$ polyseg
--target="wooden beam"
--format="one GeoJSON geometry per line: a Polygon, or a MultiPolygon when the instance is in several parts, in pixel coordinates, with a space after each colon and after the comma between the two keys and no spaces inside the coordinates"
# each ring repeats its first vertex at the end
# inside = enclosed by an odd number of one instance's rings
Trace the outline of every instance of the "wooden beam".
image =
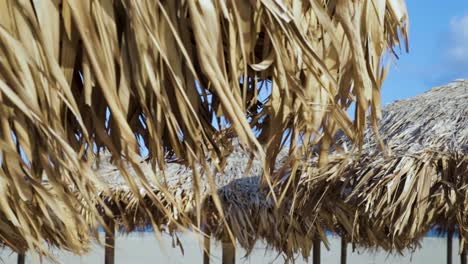
{"type": "Polygon", "coordinates": [[[341,238],[341,254],[340,263],[342,264],[346,264],[347,262],[347,250],[348,244],[346,239],[344,235],[341,238]]]}
{"type": "Polygon", "coordinates": [[[110,218],[106,221],[107,228],[110,230],[106,229],[105,240],[105,264],[114,264],[115,262],[115,224],[114,219],[110,218]]]}
{"type": "Polygon", "coordinates": [[[447,233],[447,264],[453,264],[452,251],[453,253],[453,229],[450,228],[447,233]]]}
{"type": "Polygon", "coordinates": [[[222,263],[225,264],[235,264],[235,246],[229,237],[226,238],[222,240],[222,263]]]}
{"type": "Polygon", "coordinates": [[[321,241],[319,236],[318,235],[314,238],[313,245],[313,264],[320,264],[321,262],[321,241]]]}
{"type": "Polygon", "coordinates": [[[17,264],[25,264],[25,253],[18,253],[17,264]]]}

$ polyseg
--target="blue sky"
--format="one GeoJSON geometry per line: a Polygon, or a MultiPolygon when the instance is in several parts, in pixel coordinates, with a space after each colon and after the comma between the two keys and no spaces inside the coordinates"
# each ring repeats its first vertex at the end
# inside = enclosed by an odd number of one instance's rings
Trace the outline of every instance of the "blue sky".
{"type": "Polygon", "coordinates": [[[468,0],[406,0],[410,19],[410,52],[401,54],[400,59],[396,61],[396,64],[391,66],[390,73],[383,85],[382,96],[383,106],[396,100],[414,96],[428,90],[433,87],[445,84],[458,78],[468,78],[468,0]]]}

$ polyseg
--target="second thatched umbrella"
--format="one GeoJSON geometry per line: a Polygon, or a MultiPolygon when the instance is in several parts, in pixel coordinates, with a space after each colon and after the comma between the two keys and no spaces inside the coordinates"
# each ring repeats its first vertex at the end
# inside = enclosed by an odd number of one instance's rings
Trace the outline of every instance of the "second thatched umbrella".
{"type": "MultiPolygon", "coordinates": [[[[177,236],[177,232],[189,229],[205,232],[208,236],[212,235],[225,243],[227,248],[233,249],[230,238],[236,239],[243,247],[252,248],[256,237],[244,232],[251,227],[251,223],[246,223],[246,214],[257,200],[257,206],[266,209],[274,209],[274,203],[272,199],[267,199],[265,193],[260,191],[260,179],[263,171],[260,160],[253,159],[253,154],[241,148],[237,139],[232,152],[226,159],[222,172],[215,172],[220,169],[215,161],[210,162],[211,166],[205,168],[201,166],[190,168],[177,161],[169,162],[165,170],[160,170],[151,166],[148,162],[142,161],[140,166],[148,177],[154,172],[161,178],[157,185],[151,186],[151,193],[140,186],[136,186],[140,191],[136,194],[127,184],[120,171],[108,156],[104,156],[95,168],[102,184],[98,189],[110,212],[106,212],[104,208],[98,203],[102,213],[111,217],[115,215],[115,219],[108,219],[110,223],[116,221],[117,226],[123,227],[126,232],[131,232],[152,225],[156,232],[165,231],[172,235],[177,236]],[[200,174],[201,182],[195,182],[193,176],[194,172],[200,174]],[[214,182],[209,183],[208,173],[215,175],[214,182]],[[201,208],[196,207],[196,203],[204,203],[201,208]],[[146,204],[140,204],[142,199],[146,204]]],[[[100,223],[95,219],[89,207],[85,203],[81,210],[92,226],[100,223]]],[[[126,164],[130,177],[137,177],[130,164],[126,164]]],[[[114,228],[112,224],[107,227],[114,228]]]]}
{"type": "MultiPolygon", "coordinates": [[[[305,258],[309,257],[314,238],[319,237],[326,242],[325,230],[334,230],[335,226],[346,226],[349,230],[354,216],[354,211],[343,202],[323,205],[320,210],[303,217],[293,210],[295,202],[287,197],[279,209],[267,189],[262,188],[261,177],[263,170],[260,160],[252,157],[251,153],[241,148],[237,140],[234,140],[232,153],[227,157],[223,171],[215,174],[213,187],[207,181],[206,172],[215,170],[214,161],[212,167],[191,169],[177,162],[169,163],[166,170],[156,172],[164,175],[160,179],[167,179],[158,186],[153,186],[151,194],[141,187],[139,193],[148,204],[142,206],[136,196],[127,185],[119,169],[107,158],[103,158],[100,165],[96,168],[97,174],[105,183],[98,190],[112,212],[107,215],[115,215],[116,224],[129,233],[152,224],[158,231],[165,231],[177,237],[177,232],[191,228],[223,241],[226,248],[233,248],[230,238],[234,239],[250,254],[258,240],[264,240],[268,246],[283,254],[285,259],[291,259],[299,252],[305,258]],[[193,180],[192,173],[200,173],[202,182],[196,184],[193,180]],[[196,199],[202,199],[201,212],[197,212],[196,199]],[[200,188],[201,197],[197,197],[194,188],[200,188]],[[221,213],[217,208],[215,199],[219,198],[221,213]],[[212,187],[217,194],[213,196],[212,187]],[[157,196],[151,200],[149,196],[157,196]],[[161,202],[153,203],[154,199],[161,202]]],[[[90,224],[99,224],[93,217],[93,213],[88,213],[89,208],[83,207],[83,212],[90,224]]],[[[280,151],[278,169],[287,159],[287,150],[280,151]]],[[[145,168],[143,172],[148,176],[153,169],[149,163],[142,162],[141,167],[145,168]]],[[[129,174],[135,173],[129,168],[129,174]]]]}
{"type": "Polygon", "coordinates": [[[357,214],[376,230],[381,230],[386,237],[376,238],[376,246],[391,242],[392,247],[397,240],[404,245],[414,244],[432,228],[437,227],[450,231],[456,229],[460,235],[460,248],[466,248],[468,238],[468,80],[458,80],[445,86],[435,88],[428,92],[410,99],[399,101],[386,107],[383,112],[383,118],[379,125],[380,142],[373,137],[375,133],[369,129],[366,134],[366,141],[361,155],[338,154],[340,150],[336,151],[325,176],[306,178],[308,188],[312,188],[322,181],[327,181],[330,185],[337,184],[341,186],[342,196],[351,204],[356,206],[357,214]],[[380,143],[386,146],[383,150],[380,143]]]}

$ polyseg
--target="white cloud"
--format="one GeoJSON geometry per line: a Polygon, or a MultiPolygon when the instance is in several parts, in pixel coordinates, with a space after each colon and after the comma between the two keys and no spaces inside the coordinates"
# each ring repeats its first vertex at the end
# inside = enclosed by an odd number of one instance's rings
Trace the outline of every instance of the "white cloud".
{"type": "Polygon", "coordinates": [[[450,33],[448,41],[449,41],[448,46],[447,54],[449,58],[453,63],[461,65],[468,65],[468,15],[461,17],[455,17],[451,19],[450,24],[450,33]]]}
{"type": "MultiPolygon", "coordinates": [[[[438,56],[439,56],[438,62],[431,68],[429,76],[426,76],[428,83],[437,85],[449,82],[461,78],[468,78],[468,13],[464,13],[466,14],[463,16],[452,17],[447,25],[447,29],[444,34],[441,34],[439,39],[441,44],[438,56]]],[[[428,56],[432,56],[432,54],[428,54],[428,56]]]]}

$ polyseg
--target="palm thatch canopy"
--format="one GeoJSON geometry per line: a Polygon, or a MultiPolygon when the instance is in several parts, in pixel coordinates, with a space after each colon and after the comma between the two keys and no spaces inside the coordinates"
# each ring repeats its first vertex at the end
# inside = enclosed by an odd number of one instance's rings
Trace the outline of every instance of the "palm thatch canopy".
{"type": "MultiPolygon", "coordinates": [[[[176,161],[168,163],[164,171],[156,168],[159,178],[149,192],[139,184],[136,188],[140,191],[137,195],[128,186],[126,181],[110,156],[106,154],[99,161],[95,168],[102,184],[98,187],[99,195],[105,202],[105,206],[113,212],[109,216],[116,216],[115,221],[128,233],[151,225],[158,231],[167,232],[174,235],[187,229],[211,233],[220,240],[232,235],[246,248],[251,249],[258,238],[256,233],[251,233],[259,224],[259,217],[263,220],[278,221],[272,215],[275,208],[274,200],[261,187],[262,163],[250,152],[242,149],[238,140],[234,139],[233,149],[225,160],[223,171],[219,172],[217,162],[211,161],[209,167],[197,166],[194,170],[176,161]],[[200,174],[200,182],[195,182],[193,174],[200,174]],[[221,212],[216,207],[215,202],[220,203],[221,212]],[[155,196],[158,202],[154,203],[150,196],[155,196]],[[202,203],[203,207],[197,207],[196,203],[202,203]],[[209,172],[213,173],[213,177],[208,177],[209,172]],[[142,204],[142,200],[147,204],[142,204]]],[[[99,224],[87,206],[83,203],[82,212],[90,225],[99,224]]],[[[146,161],[141,161],[141,167],[146,175],[150,175],[149,171],[156,170],[146,161]]],[[[130,177],[137,177],[136,172],[129,169],[130,177]]],[[[265,226],[262,230],[266,231],[272,226],[265,226]]],[[[280,153],[284,160],[285,151],[280,153]]]]}
{"type": "MultiPolygon", "coordinates": [[[[129,187],[126,180],[110,155],[106,153],[99,159],[94,168],[98,177],[97,186],[98,196],[103,198],[104,204],[98,202],[90,206],[103,206],[101,213],[106,214],[106,207],[112,211],[111,217],[116,216],[121,225],[129,232],[141,227],[152,225],[155,229],[170,228],[168,230],[192,227],[199,227],[202,215],[196,205],[210,196],[215,194],[221,188],[238,179],[257,179],[248,182],[257,185],[263,170],[261,163],[258,159],[254,159],[252,153],[242,149],[238,141],[236,142],[225,160],[223,171],[219,171],[218,162],[210,161],[208,167],[197,166],[193,168],[188,167],[177,160],[169,161],[164,171],[154,167],[146,160],[142,160],[139,167],[149,181],[152,174],[156,174],[157,178],[150,187],[148,191],[141,182],[137,182],[137,193],[133,192],[133,188],[129,187]],[[199,178],[192,175],[198,174],[199,178]]],[[[83,200],[82,209],[87,221],[92,224],[95,220],[92,209],[83,200]]],[[[137,178],[137,172],[127,162],[129,177],[137,178]]],[[[81,199],[81,194],[77,192],[81,199]]],[[[99,224],[99,220],[94,223],[99,224]]]]}
{"type": "MultiPolygon", "coordinates": [[[[446,85],[434,88],[427,92],[412,98],[398,101],[384,108],[383,113],[383,117],[379,122],[378,129],[381,139],[389,152],[388,155],[412,155],[426,151],[430,151],[438,153],[468,155],[468,117],[467,113],[468,107],[468,80],[460,79],[446,85]]],[[[371,129],[367,129],[365,139],[364,151],[372,155],[376,152],[381,152],[371,129]]]]}
{"type": "MultiPolygon", "coordinates": [[[[349,237],[360,232],[360,222],[365,221],[368,226],[384,236],[373,238],[375,245],[400,250],[406,245],[413,245],[432,228],[437,227],[453,229],[457,228],[464,243],[468,241],[468,99],[468,80],[458,80],[447,85],[435,88],[414,98],[398,101],[384,108],[382,118],[377,129],[380,136],[380,143],[373,130],[367,129],[361,156],[345,151],[353,148],[346,139],[341,141],[342,145],[337,145],[336,149],[329,165],[324,171],[320,172],[313,168],[309,170],[309,177],[304,177],[302,185],[305,189],[317,190],[318,186],[325,184],[333,192],[339,192],[341,200],[345,200],[356,209],[357,218],[354,224],[355,228],[349,237]],[[381,142],[386,147],[381,148],[381,142]]],[[[307,204],[307,197],[302,198],[307,204]]]]}
{"type": "MultiPolygon", "coordinates": [[[[311,213],[305,216],[295,212],[293,201],[287,198],[278,209],[270,192],[262,188],[261,177],[263,170],[261,162],[250,152],[242,149],[238,140],[234,138],[231,153],[226,159],[224,170],[213,174],[214,182],[210,183],[206,171],[216,171],[216,163],[212,162],[209,168],[198,167],[194,170],[176,162],[169,163],[164,171],[157,171],[161,175],[159,183],[151,187],[151,192],[147,192],[144,187],[138,186],[139,192],[146,204],[142,204],[133,191],[129,188],[120,171],[113,163],[109,155],[105,155],[96,167],[100,180],[104,183],[97,188],[107,207],[111,210],[117,224],[126,232],[131,232],[151,225],[158,232],[166,232],[174,236],[188,229],[210,234],[220,241],[230,237],[236,240],[249,254],[254,248],[257,241],[262,240],[270,247],[282,254],[285,259],[293,259],[298,252],[305,258],[309,257],[313,241],[317,235],[328,245],[325,233],[329,230],[338,231],[342,225],[351,230],[355,211],[342,201],[323,205],[320,211],[310,208],[311,213]],[[193,173],[199,173],[201,181],[197,183],[193,181],[193,173]],[[201,199],[202,207],[198,208],[196,199],[201,199]],[[150,196],[157,196],[158,203],[154,203],[150,196]],[[201,189],[198,193],[194,191],[194,186],[201,189]],[[221,206],[216,206],[217,201],[221,206]]],[[[99,224],[87,207],[83,205],[82,212],[90,225],[99,224]]],[[[288,161],[288,151],[284,149],[280,153],[276,168],[282,168],[282,162],[288,161]]],[[[153,171],[151,164],[146,161],[142,161],[143,172],[153,171]]],[[[129,170],[132,177],[136,177],[136,172],[129,170]]],[[[278,195],[282,192],[278,190],[278,195]]]]}
{"type": "MultiPolygon", "coordinates": [[[[46,0],[34,1],[0,0],[0,136],[1,174],[0,211],[16,228],[31,248],[40,247],[45,235],[39,231],[43,225],[54,226],[47,210],[54,210],[73,234],[79,233],[80,219],[75,205],[83,201],[89,205],[96,201],[96,176],[92,169],[95,154],[104,148],[111,153],[128,186],[137,194],[137,180],[149,194],[156,174],[146,177],[140,167],[140,145],[148,147],[151,163],[162,170],[166,163],[166,154],[170,153],[190,166],[206,166],[206,156],[221,164],[228,151],[223,142],[234,134],[257,155],[265,168],[261,183],[273,186],[274,179],[270,176],[285,133],[289,133],[294,142],[298,137],[305,146],[322,143],[324,156],[335,130],[340,129],[359,143],[365,126],[365,115],[369,108],[373,120],[380,116],[380,88],[387,72],[384,59],[387,54],[396,54],[395,47],[407,46],[408,20],[404,0],[323,1],[263,0],[222,1],[218,0],[177,1],[149,0],[139,1],[117,0],[46,0]],[[346,115],[346,110],[354,101],[357,105],[354,121],[346,115]],[[123,162],[129,162],[138,177],[129,177],[123,162]],[[44,188],[42,181],[48,180],[49,188],[44,188]],[[32,210],[26,209],[28,203],[32,204],[32,210]]],[[[75,252],[82,251],[77,234],[73,236],[75,252]]],[[[55,236],[60,237],[63,231],[58,228],[55,236]]],[[[144,197],[137,195],[137,199],[143,204],[144,197]]],[[[149,196],[155,204],[158,198],[149,196]]]]}

